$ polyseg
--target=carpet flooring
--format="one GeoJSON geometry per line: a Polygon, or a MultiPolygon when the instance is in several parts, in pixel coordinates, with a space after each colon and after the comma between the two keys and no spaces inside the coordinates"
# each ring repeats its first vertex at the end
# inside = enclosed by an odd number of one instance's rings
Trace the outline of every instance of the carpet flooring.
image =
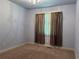
{"type": "Polygon", "coordinates": [[[0,59],[75,59],[75,56],[73,51],[63,49],[59,48],[53,48],[40,45],[36,44],[26,44],[22,46],[8,51],[0,54],[0,59]]]}

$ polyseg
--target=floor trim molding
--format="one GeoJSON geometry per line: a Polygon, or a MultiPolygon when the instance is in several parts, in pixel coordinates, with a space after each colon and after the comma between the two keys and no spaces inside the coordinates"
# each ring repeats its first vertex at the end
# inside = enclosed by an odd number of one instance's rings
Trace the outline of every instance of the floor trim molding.
{"type": "MultiPolygon", "coordinates": [[[[74,49],[72,48],[61,47],[53,46],[46,44],[42,46],[52,47],[53,49],[54,47],[57,48],[68,50],[74,51],[74,49]]],[[[28,44],[36,44],[38,43],[28,42],[28,44]]],[[[41,45],[43,44],[38,44],[41,45]]]]}
{"type": "MultiPolygon", "coordinates": [[[[37,43],[29,42],[24,42],[24,43],[17,45],[13,47],[8,48],[0,51],[0,53],[3,53],[15,48],[22,46],[26,44],[35,44],[37,43]]],[[[70,48],[61,47],[63,48],[60,47],[62,49],[64,49],[74,51],[74,49],[70,48]]],[[[52,46],[46,44],[42,46],[52,47],[52,46]]],[[[56,48],[60,48],[58,47],[54,47],[56,48]]],[[[39,45],[41,45],[40,43],[39,45]]]]}
{"type": "Polygon", "coordinates": [[[6,49],[0,50],[0,53],[3,53],[8,51],[12,49],[14,49],[18,47],[22,46],[26,44],[26,42],[25,42],[21,44],[19,44],[17,45],[6,49]]]}
{"type": "Polygon", "coordinates": [[[79,59],[79,52],[75,51],[75,55],[76,59],[79,59]]]}

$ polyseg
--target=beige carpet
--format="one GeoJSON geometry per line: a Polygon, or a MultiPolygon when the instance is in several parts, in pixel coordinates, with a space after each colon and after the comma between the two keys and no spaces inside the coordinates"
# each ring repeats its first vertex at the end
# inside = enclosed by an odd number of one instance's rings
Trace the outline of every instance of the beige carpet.
{"type": "Polygon", "coordinates": [[[48,48],[48,47],[35,44],[26,44],[26,45],[13,49],[4,53],[0,54],[0,59],[75,59],[75,56],[73,51],[61,49],[59,48],[48,48]]]}

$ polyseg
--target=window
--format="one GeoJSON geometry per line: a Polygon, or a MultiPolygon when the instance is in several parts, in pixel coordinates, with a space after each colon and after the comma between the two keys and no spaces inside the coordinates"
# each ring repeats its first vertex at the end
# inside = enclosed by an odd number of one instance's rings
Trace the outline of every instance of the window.
{"type": "Polygon", "coordinates": [[[51,24],[51,14],[50,13],[46,13],[45,16],[45,24],[44,28],[45,34],[46,36],[50,36],[51,24]]]}

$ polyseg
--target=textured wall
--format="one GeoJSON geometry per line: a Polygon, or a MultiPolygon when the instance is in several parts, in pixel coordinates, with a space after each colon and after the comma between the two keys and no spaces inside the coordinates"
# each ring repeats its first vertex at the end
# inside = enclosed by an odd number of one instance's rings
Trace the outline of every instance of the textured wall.
{"type": "Polygon", "coordinates": [[[74,48],[75,34],[75,4],[70,4],[72,5],[66,5],[53,7],[45,8],[34,9],[30,10],[28,16],[27,14],[28,18],[25,22],[29,23],[27,24],[29,25],[24,27],[29,29],[25,30],[26,34],[25,34],[28,39],[28,42],[34,42],[34,39],[35,35],[34,37],[35,33],[35,14],[38,13],[46,13],[58,11],[62,11],[63,13],[63,46],[66,47],[70,48],[74,48]]]}
{"type": "Polygon", "coordinates": [[[63,11],[63,17],[64,15],[63,24],[63,46],[66,47],[74,48],[74,35],[75,37],[74,32],[74,24],[75,20],[74,22],[75,18],[75,5],[68,5],[53,7],[39,9],[27,10],[13,3],[8,1],[9,0],[0,0],[0,50],[6,49],[10,47],[12,47],[18,44],[20,44],[26,41],[29,42],[34,42],[34,38],[35,32],[34,34],[35,28],[35,14],[38,13],[47,12],[45,13],[50,12],[59,11],[63,11]]]}
{"type": "Polygon", "coordinates": [[[76,9],[76,36],[75,47],[76,45],[75,49],[76,48],[75,50],[77,59],[79,59],[79,0],[77,0],[76,9]]]}
{"type": "Polygon", "coordinates": [[[15,45],[23,43],[25,41],[27,40],[24,40],[24,24],[23,24],[25,19],[25,15],[26,9],[23,8],[7,0],[0,0],[0,50],[7,49],[7,48],[15,46],[15,45]]]}

